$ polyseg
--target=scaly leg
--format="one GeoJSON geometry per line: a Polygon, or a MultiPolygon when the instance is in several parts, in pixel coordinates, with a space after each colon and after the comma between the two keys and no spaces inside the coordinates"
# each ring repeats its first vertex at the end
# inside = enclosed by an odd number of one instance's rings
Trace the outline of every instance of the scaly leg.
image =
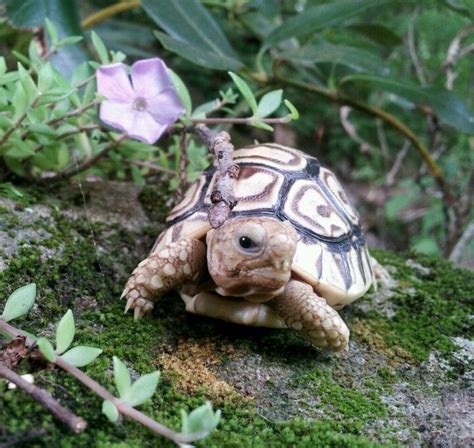
{"type": "Polygon", "coordinates": [[[315,346],[321,348],[327,348],[333,351],[341,351],[347,347],[349,339],[349,329],[336,311],[327,304],[325,299],[315,294],[311,286],[296,280],[291,280],[286,287],[284,293],[268,302],[267,305],[273,308],[283,319],[288,327],[294,330],[301,336],[315,346]]]}
{"type": "Polygon", "coordinates": [[[133,307],[135,319],[151,311],[154,305],[153,300],[170,290],[189,282],[195,282],[206,269],[206,245],[197,239],[184,239],[170,244],[164,249],[158,253],[154,253],[140,263],[129,278],[122,294],[127,300],[125,312],[133,307]]]}
{"type": "Polygon", "coordinates": [[[371,257],[372,269],[374,277],[373,280],[373,285],[376,292],[380,283],[382,288],[393,288],[397,284],[385,268],[373,257],[371,257]]]}

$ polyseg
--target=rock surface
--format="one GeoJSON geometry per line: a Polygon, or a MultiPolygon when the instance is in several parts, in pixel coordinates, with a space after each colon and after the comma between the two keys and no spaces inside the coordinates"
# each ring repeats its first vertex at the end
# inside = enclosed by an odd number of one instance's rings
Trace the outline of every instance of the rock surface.
{"type": "MultiPolygon", "coordinates": [[[[38,285],[37,303],[28,317],[15,323],[20,327],[54,340],[54,325],[69,307],[73,310],[77,329],[76,343],[101,347],[104,353],[85,371],[113,391],[110,366],[113,354],[121,358],[136,375],[160,369],[163,377],[153,401],[141,407],[148,415],[176,429],[180,427],[179,409],[191,410],[209,399],[224,413],[218,430],[197,445],[209,447],[318,446],[408,446],[463,447],[473,445],[474,412],[472,319],[473,315],[474,273],[455,269],[444,261],[423,257],[399,256],[377,250],[374,255],[385,265],[397,283],[367,295],[342,312],[352,332],[349,350],[340,356],[318,352],[287,331],[243,327],[188,314],[176,293],[164,297],[152,316],[135,323],[131,315],[123,315],[123,304],[118,299],[128,274],[146,254],[163,225],[157,220],[165,215],[163,200],[153,188],[141,193],[133,184],[95,183],[60,190],[50,194],[27,195],[19,202],[0,197],[0,310],[13,289],[33,281],[38,285]]],[[[81,435],[73,435],[20,390],[7,390],[5,382],[0,381],[0,447],[27,438],[31,429],[45,428],[44,435],[28,441],[28,446],[138,446],[173,446],[162,439],[156,439],[134,422],[126,421],[113,426],[100,412],[102,402],[62,372],[24,363],[19,366],[20,371],[33,373],[37,384],[49,390],[60,402],[88,420],[89,428],[81,435]]]]}

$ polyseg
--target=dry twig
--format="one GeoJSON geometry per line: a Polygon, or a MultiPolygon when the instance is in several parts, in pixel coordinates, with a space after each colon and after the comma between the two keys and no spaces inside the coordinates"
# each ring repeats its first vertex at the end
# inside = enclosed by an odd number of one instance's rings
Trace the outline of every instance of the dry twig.
{"type": "Polygon", "coordinates": [[[56,418],[68,426],[73,432],[78,433],[84,431],[87,426],[87,422],[82,418],[77,416],[57,402],[48,392],[34,385],[29,383],[19,375],[4,364],[0,362],[0,376],[6,379],[27,393],[36,400],[52,414],[56,418]]]}
{"type": "Polygon", "coordinates": [[[239,167],[233,161],[233,154],[234,148],[230,141],[230,135],[226,132],[222,131],[217,134],[213,134],[208,127],[202,124],[198,124],[195,129],[200,138],[205,142],[209,149],[214,155],[217,168],[217,179],[210,198],[212,204],[208,212],[208,216],[209,222],[213,228],[218,228],[223,224],[237,203],[234,193],[233,188],[234,179],[238,177],[239,167]]]}

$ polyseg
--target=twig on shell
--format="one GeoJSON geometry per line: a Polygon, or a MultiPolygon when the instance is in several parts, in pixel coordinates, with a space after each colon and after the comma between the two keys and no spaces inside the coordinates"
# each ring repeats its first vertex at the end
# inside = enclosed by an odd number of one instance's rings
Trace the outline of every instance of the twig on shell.
{"type": "Polygon", "coordinates": [[[234,147],[230,142],[230,135],[224,131],[215,134],[206,126],[202,124],[198,124],[195,128],[196,132],[208,147],[210,152],[214,154],[217,171],[217,178],[212,192],[210,198],[212,204],[208,212],[208,218],[210,225],[214,228],[220,227],[226,220],[237,202],[233,189],[234,179],[238,177],[239,171],[239,166],[234,163],[233,158],[234,147]]]}

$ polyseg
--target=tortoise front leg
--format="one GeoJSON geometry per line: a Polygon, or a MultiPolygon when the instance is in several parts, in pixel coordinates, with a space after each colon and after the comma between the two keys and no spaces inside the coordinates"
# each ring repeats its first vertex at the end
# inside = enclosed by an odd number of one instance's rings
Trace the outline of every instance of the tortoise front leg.
{"type": "Polygon", "coordinates": [[[333,351],[340,351],[346,348],[349,338],[349,329],[336,311],[327,304],[324,298],[318,296],[309,285],[292,279],[286,286],[284,293],[268,302],[265,303],[275,310],[283,319],[288,327],[294,330],[301,336],[315,346],[321,348],[327,348],[333,351]]]}
{"type": "Polygon", "coordinates": [[[127,301],[125,312],[132,308],[136,319],[151,311],[154,305],[153,300],[170,290],[189,282],[195,282],[205,270],[206,264],[206,245],[197,239],[184,239],[170,244],[164,249],[157,253],[153,253],[137,266],[128,280],[121,297],[125,297],[127,301]]]}

